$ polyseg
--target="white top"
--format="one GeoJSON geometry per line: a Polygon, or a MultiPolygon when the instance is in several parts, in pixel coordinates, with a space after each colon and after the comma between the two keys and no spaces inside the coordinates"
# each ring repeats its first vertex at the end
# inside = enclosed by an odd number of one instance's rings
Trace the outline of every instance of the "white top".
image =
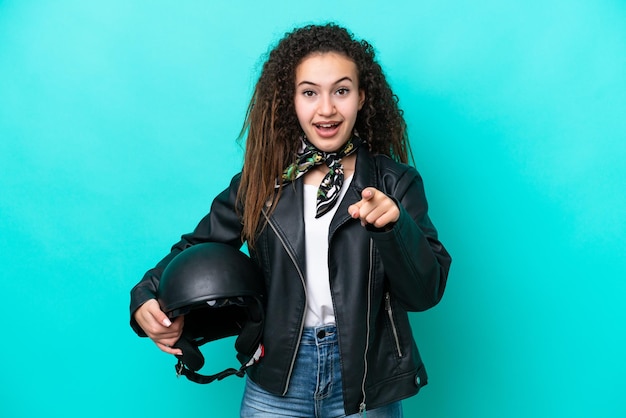
{"type": "Polygon", "coordinates": [[[329,227],[332,219],[352,179],[352,175],[344,180],[338,201],[331,210],[319,218],[315,219],[316,209],[316,197],[319,186],[304,184],[304,212],[306,256],[306,275],[307,309],[305,320],[305,327],[314,327],[322,325],[334,324],[335,320],[329,280],[328,255],[329,227]]]}

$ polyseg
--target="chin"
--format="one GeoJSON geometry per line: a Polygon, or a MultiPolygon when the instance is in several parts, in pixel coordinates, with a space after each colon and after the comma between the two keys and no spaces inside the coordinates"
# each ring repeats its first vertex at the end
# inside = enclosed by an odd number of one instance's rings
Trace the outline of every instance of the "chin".
{"type": "Polygon", "coordinates": [[[319,150],[327,152],[332,152],[337,151],[348,141],[350,137],[349,136],[343,139],[325,138],[316,138],[312,140],[310,137],[308,138],[311,143],[316,146],[319,150]]]}

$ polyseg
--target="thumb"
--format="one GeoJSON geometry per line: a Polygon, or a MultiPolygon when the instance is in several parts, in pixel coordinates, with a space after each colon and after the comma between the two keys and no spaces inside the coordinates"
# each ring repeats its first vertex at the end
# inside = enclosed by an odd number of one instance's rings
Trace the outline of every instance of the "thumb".
{"type": "Polygon", "coordinates": [[[161,310],[158,303],[155,299],[149,301],[150,305],[149,308],[152,315],[158,322],[162,324],[166,327],[171,327],[172,323],[165,313],[161,310]]]}

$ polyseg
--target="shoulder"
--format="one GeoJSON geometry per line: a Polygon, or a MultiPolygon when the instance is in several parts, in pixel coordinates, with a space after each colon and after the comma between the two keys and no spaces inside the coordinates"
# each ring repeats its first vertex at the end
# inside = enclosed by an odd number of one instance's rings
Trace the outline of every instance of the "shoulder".
{"type": "Polygon", "coordinates": [[[378,154],[373,156],[379,171],[383,171],[397,174],[401,174],[409,170],[416,170],[411,166],[394,160],[388,156],[382,154],[378,154]]]}
{"type": "Polygon", "coordinates": [[[417,181],[421,182],[421,177],[416,168],[408,164],[398,162],[385,155],[376,155],[373,156],[377,169],[378,179],[387,190],[393,190],[397,188],[399,184],[404,183],[417,181]]]}
{"type": "Polygon", "coordinates": [[[222,204],[222,205],[226,204],[229,206],[234,206],[236,203],[240,185],[241,183],[241,173],[238,173],[232,177],[228,186],[220,193],[214,198],[213,202],[213,206],[222,204]]]}

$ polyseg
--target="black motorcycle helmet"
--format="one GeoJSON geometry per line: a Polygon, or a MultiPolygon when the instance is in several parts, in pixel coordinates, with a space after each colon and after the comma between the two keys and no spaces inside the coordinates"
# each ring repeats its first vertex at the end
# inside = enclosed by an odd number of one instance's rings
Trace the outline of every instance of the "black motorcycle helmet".
{"type": "Polygon", "coordinates": [[[184,374],[188,379],[197,383],[209,383],[233,374],[242,377],[248,367],[258,361],[263,354],[263,347],[261,342],[264,320],[264,302],[265,292],[263,279],[258,267],[249,257],[229,245],[217,243],[203,243],[189,247],[177,255],[165,268],[160,279],[157,297],[161,308],[171,320],[184,314],[184,325],[182,335],[174,347],[181,349],[183,353],[178,359],[176,370],[178,375],[184,374]],[[238,359],[242,366],[238,369],[230,368],[214,375],[206,376],[196,373],[204,364],[204,358],[199,347],[207,342],[238,335],[235,344],[238,359]]]}

